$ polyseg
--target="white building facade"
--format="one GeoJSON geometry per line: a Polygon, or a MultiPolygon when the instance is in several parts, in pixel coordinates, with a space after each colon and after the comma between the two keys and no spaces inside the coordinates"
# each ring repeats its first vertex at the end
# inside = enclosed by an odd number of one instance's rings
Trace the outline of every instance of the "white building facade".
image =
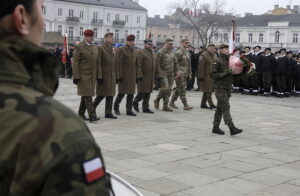
{"type": "Polygon", "coordinates": [[[92,29],[95,33],[95,42],[101,42],[106,32],[113,32],[115,35],[116,42],[124,43],[126,37],[130,34],[136,35],[137,44],[141,43],[146,37],[146,32],[147,10],[131,0],[58,0],[45,0],[43,12],[46,20],[45,32],[59,32],[63,34],[68,34],[69,40],[74,42],[82,40],[84,29],[92,29]]]}
{"type": "MultiPolygon", "coordinates": [[[[237,46],[253,46],[259,45],[263,48],[270,47],[274,51],[284,48],[295,52],[300,50],[300,14],[294,14],[296,15],[291,15],[275,16],[271,15],[251,16],[245,16],[247,17],[237,19],[236,40],[237,46]]],[[[213,37],[213,43],[217,44],[224,43],[228,43],[228,41],[231,29],[229,24],[228,26],[219,29],[218,33],[213,37]]]]}

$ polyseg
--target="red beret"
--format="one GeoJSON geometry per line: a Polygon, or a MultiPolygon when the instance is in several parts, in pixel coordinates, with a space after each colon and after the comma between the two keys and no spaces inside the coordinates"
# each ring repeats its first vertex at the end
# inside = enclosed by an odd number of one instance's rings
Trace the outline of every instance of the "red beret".
{"type": "Polygon", "coordinates": [[[135,35],[131,35],[133,34],[127,36],[127,41],[134,41],[135,39],[135,35]]]}
{"type": "Polygon", "coordinates": [[[88,29],[84,31],[84,36],[89,37],[93,37],[94,35],[94,31],[90,29],[88,29]]]}

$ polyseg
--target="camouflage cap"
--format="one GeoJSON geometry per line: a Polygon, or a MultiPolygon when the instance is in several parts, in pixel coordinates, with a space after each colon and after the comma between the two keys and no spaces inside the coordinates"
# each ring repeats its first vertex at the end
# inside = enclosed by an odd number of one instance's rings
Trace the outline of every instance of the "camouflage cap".
{"type": "Polygon", "coordinates": [[[186,38],[184,39],[183,40],[182,38],[181,43],[190,43],[190,41],[186,38]]]}
{"type": "Polygon", "coordinates": [[[172,38],[167,38],[166,41],[166,43],[174,43],[174,39],[172,38]]]}

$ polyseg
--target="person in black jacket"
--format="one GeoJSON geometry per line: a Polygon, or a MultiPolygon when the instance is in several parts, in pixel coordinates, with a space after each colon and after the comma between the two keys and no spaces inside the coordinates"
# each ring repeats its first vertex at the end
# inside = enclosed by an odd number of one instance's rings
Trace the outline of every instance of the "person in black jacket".
{"type": "Polygon", "coordinates": [[[252,57],[252,62],[255,64],[256,68],[256,73],[252,75],[252,77],[251,81],[253,89],[252,93],[253,95],[257,95],[259,92],[259,88],[263,93],[262,75],[262,64],[263,56],[261,50],[261,46],[256,46],[254,49],[254,53],[252,57]]]}
{"type": "Polygon", "coordinates": [[[280,52],[281,54],[277,60],[275,71],[276,77],[277,86],[278,90],[278,96],[283,97],[286,90],[286,81],[288,66],[289,60],[287,56],[286,55],[286,49],[281,49],[280,52]]]}
{"type": "Polygon", "coordinates": [[[270,92],[272,85],[273,76],[273,72],[276,62],[275,56],[271,53],[271,48],[266,48],[265,50],[265,54],[267,54],[263,57],[262,64],[262,69],[261,67],[263,79],[264,91],[264,95],[266,96],[270,96],[270,92]]]}
{"type": "Polygon", "coordinates": [[[297,62],[295,66],[294,76],[295,82],[295,95],[296,95],[300,96],[300,57],[298,54],[297,61],[297,62]]]}
{"type": "Polygon", "coordinates": [[[293,58],[293,54],[290,50],[287,54],[288,59],[289,59],[287,71],[287,78],[285,79],[287,79],[286,83],[287,81],[286,93],[287,95],[291,95],[293,90],[294,90],[294,79],[293,74],[295,70],[296,61],[293,58]]]}
{"type": "MultiPolygon", "coordinates": [[[[252,92],[250,91],[252,87],[251,82],[251,76],[246,74],[243,78],[243,88],[245,90],[241,93],[245,94],[249,94],[252,92]]],[[[247,58],[251,63],[252,61],[253,54],[251,52],[251,47],[247,46],[246,48],[245,46],[245,54],[247,58]]]]}
{"type": "Polygon", "coordinates": [[[196,60],[195,48],[194,47],[190,47],[189,50],[189,52],[191,56],[191,61],[192,75],[192,79],[187,78],[187,86],[186,90],[193,90],[194,88],[194,86],[197,74],[198,66],[198,62],[196,60]]]}

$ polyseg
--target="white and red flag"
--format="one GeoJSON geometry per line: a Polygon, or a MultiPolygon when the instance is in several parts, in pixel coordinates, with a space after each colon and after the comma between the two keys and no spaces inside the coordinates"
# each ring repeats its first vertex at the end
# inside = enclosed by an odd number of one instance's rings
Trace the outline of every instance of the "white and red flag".
{"type": "Polygon", "coordinates": [[[104,175],[105,177],[105,170],[102,162],[100,158],[99,157],[89,161],[85,162],[83,165],[83,167],[85,174],[87,182],[90,183],[103,177],[104,175]]]}
{"type": "Polygon", "coordinates": [[[232,27],[230,36],[229,41],[229,50],[230,54],[233,54],[235,48],[236,40],[236,19],[235,16],[232,20],[232,27]]]}

